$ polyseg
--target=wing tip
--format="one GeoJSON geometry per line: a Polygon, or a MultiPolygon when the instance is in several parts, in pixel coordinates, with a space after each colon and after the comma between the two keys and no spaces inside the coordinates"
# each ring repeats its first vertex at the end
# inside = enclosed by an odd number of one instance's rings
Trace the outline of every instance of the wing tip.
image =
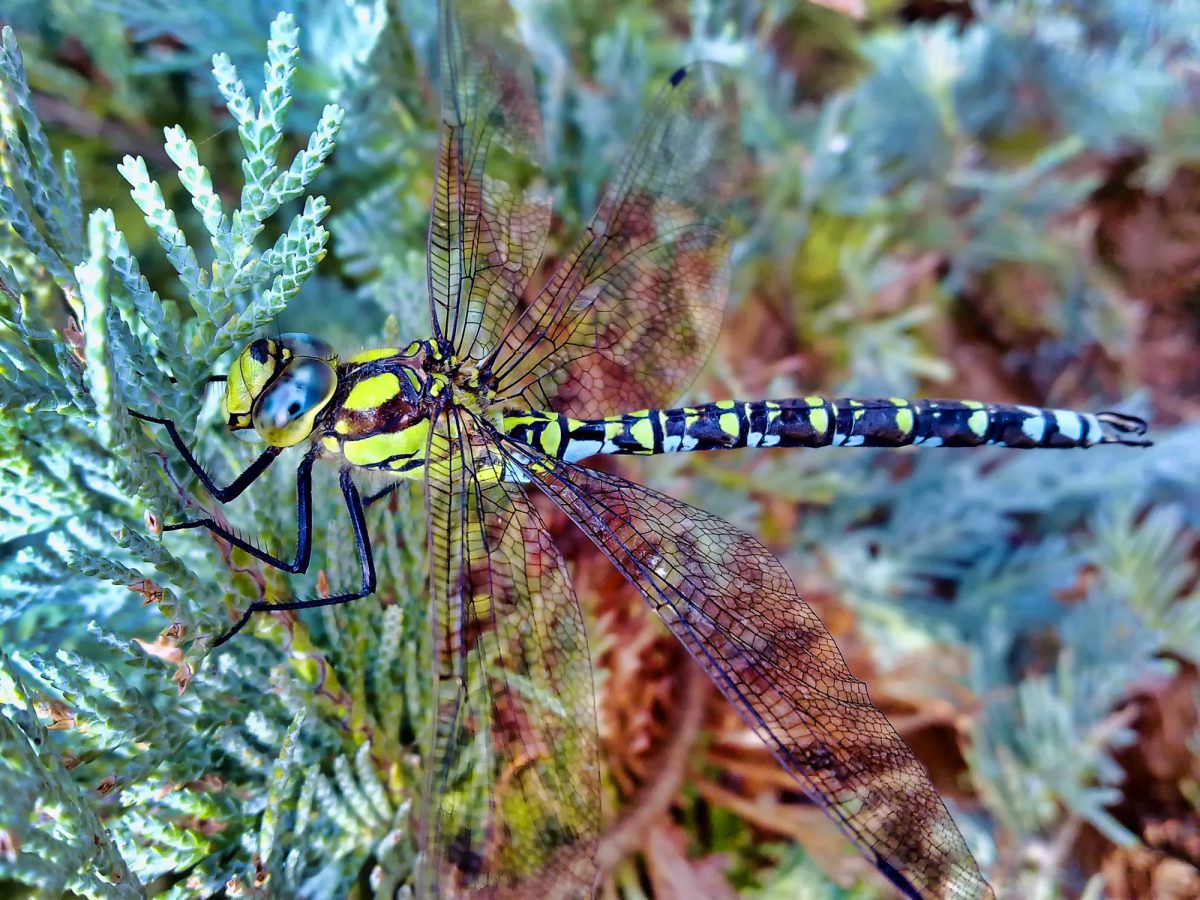
{"type": "Polygon", "coordinates": [[[688,68],[684,65],[673,72],[669,79],[669,83],[671,87],[676,87],[688,76],[688,68]]]}

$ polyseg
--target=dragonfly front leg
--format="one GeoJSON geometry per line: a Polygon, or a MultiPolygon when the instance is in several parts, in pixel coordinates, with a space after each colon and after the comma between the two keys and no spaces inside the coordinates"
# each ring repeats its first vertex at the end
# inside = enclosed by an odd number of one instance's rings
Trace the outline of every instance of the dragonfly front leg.
{"type": "Polygon", "coordinates": [[[270,446],[227,486],[223,488],[217,486],[211,477],[195,458],[172,420],[150,416],[130,410],[130,414],[135,418],[164,427],[177,450],[192,471],[212,496],[222,503],[228,502],[238,497],[271,465],[281,452],[282,448],[270,446]]]}
{"type": "MultiPolygon", "coordinates": [[[[262,612],[305,609],[351,602],[374,593],[377,586],[377,577],[361,498],[351,475],[351,469],[342,469],[340,484],[350,516],[359,558],[362,581],[359,590],[327,597],[278,603],[258,602],[252,603],[244,612],[236,624],[214,642],[213,648],[224,644],[244,627],[253,613],[262,612]]],[[[309,522],[300,529],[306,542],[310,540],[311,510],[308,511],[309,522]]],[[[309,474],[307,489],[311,498],[311,474],[309,474]]],[[[306,461],[311,471],[311,461],[306,457],[306,461]]],[[[305,565],[307,566],[307,545],[305,551],[305,565]]]]}

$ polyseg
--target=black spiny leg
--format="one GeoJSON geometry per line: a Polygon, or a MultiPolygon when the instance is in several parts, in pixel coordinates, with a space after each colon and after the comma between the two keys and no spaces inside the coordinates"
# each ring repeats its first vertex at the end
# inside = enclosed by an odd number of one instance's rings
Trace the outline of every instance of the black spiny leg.
{"type": "Polygon", "coordinates": [[[397,481],[374,493],[367,495],[363,500],[363,506],[369,508],[379,501],[387,498],[399,488],[404,483],[401,481],[397,481]]]}
{"type": "Polygon", "coordinates": [[[224,488],[218,487],[206,471],[195,458],[181,436],[172,420],[150,416],[130,410],[130,414],[137,419],[165,427],[173,443],[183,459],[213,497],[222,503],[228,502],[239,496],[266,470],[282,451],[279,447],[267,447],[231,484],[224,488]]]}
{"type": "MultiPolygon", "coordinates": [[[[165,525],[163,531],[171,531],[203,527],[268,565],[291,574],[302,574],[307,571],[311,556],[312,504],[312,467],[316,458],[315,454],[307,454],[297,468],[297,543],[295,557],[290,562],[260,549],[210,518],[165,525]]],[[[377,577],[364,516],[363,503],[348,467],[341,472],[340,483],[354,531],[362,576],[362,585],[358,591],[328,597],[274,604],[263,602],[252,603],[233,627],[214,642],[214,648],[226,642],[245,626],[251,614],[262,611],[303,609],[350,602],[373,593],[377,585],[377,577]]],[[[153,417],[130,410],[130,414],[138,419],[165,427],[173,443],[184,460],[214,498],[223,503],[236,498],[268,468],[281,453],[281,448],[269,447],[227,487],[219,488],[195,458],[170,419],[153,417]]],[[[396,489],[397,483],[369,497],[368,504],[383,498],[396,489]]]]}
{"type": "MultiPolygon", "coordinates": [[[[377,586],[377,578],[361,498],[352,478],[350,468],[341,470],[340,484],[350,516],[359,557],[362,581],[360,590],[328,597],[278,603],[256,602],[249,606],[235,625],[214,642],[213,649],[226,642],[244,627],[253,613],[262,612],[304,609],[346,603],[362,598],[374,592],[377,586]]],[[[301,496],[305,498],[303,505],[298,498],[297,510],[300,523],[298,543],[303,539],[303,560],[306,569],[311,541],[311,459],[306,457],[298,474],[298,484],[304,481],[301,496]]],[[[256,554],[267,562],[266,554],[256,554]]],[[[241,542],[237,544],[245,549],[249,548],[241,542]]],[[[301,557],[299,546],[296,559],[301,557]]]]}
{"type": "Polygon", "coordinates": [[[307,571],[311,554],[312,496],[312,468],[316,458],[315,453],[308,453],[301,461],[297,469],[297,494],[296,507],[297,529],[296,553],[291,561],[284,560],[250,543],[240,536],[208,517],[162,526],[165,532],[203,527],[259,560],[277,569],[293,574],[302,574],[307,571]]]}

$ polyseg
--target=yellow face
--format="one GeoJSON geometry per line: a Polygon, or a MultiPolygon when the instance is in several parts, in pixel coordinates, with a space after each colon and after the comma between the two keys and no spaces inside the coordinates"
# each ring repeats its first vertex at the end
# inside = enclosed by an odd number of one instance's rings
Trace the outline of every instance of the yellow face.
{"type": "Polygon", "coordinates": [[[311,435],[316,417],[331,401],[337,386],[336,355],[328,344],[306,334],[288,333],[276,340],[258,339],[246,347],[233,363],[228,374],[225,407],[228,428],[239,430],[252,427],[269,446],[288,447],[299,443],[311,435]]]}

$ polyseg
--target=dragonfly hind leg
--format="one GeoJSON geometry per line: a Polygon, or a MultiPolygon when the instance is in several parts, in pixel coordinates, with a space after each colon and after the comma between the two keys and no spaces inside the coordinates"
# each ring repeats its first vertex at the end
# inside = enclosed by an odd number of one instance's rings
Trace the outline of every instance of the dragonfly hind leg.
{"type": "MultiPolygon", "coordinates": [[[[164,525],[163,531],[176,531],[202,527],[266,564],[290,574],[305,574],[311,560],[312,532],[312,468],[317,456],[314,452],[305,455],[297,468],[297,497],[296,504],[297,536],[295,557],[289,561],[261,549],[209,517],[164,525]]],[[[233,627],[217,638],[212,647],[217,647],[225,643],[243,628],[255,612],[293,610],[346,603],[367,596],[376,590],[377,579],[361,498],[348,468],[341,471],[340,484],[353,527],[362,577],[361,587],[357,590],[328,597],[277,603],[257,602],[250,604],[233,627]]],[[[280,454],[281,448],[269,447],[226,487],[219,488],[190,451],[171,419],[150,416],[130,410],[130,414],[138,419],[165,427],[180,455],[213,497],[223,503],[236,498],[268,468],[280,454]]],[[[370,498],[370,502],[391,491],[385,491],[370,498]]]]}

